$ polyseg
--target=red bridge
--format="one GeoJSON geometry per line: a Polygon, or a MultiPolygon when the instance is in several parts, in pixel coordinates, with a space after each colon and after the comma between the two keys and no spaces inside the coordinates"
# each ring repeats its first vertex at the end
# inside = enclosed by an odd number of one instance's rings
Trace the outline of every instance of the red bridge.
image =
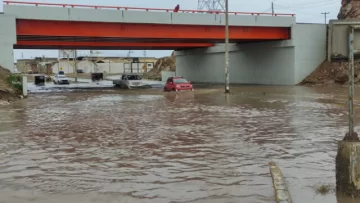
{"type": "MultiPolygon", "coordinates": [[[[154,49],[172,50],[203,47],[210,47],[217,43],[224,43],[224,13],[192,10],[181,10],[175,13],[168,9],[122,7],[64,4],[31,3],[27,2],[5,1],[4,13],[16,16],[16,31],[17,41],[13,48],[22,49],[114,49],[118,50],[125,49],[154,49]]],[[[248,13],[242,12],[229,12],[230,43],[242,43],[252,41],[286,40],[291,38],[291,25],[295,23],[295,14],[248,13]]]]}

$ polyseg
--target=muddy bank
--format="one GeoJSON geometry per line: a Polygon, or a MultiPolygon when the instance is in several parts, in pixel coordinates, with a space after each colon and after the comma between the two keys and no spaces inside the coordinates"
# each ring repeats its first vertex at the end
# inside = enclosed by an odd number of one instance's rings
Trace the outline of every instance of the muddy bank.
{"type": "MultiPolygon", "coordinates": [[[[299,85],[322,85],[333,84],[344,85],[348,83],[348,62],[330,62],[324,61],[317,69],[302,81],[299,85]]],[[[341,6],[339,10],[338,16],[337,16],[339,20],[352,19],[360,19],[360,0],[341,0],[341,6]]],[[[359,74],[360,68],[360,62],[355,62],[355,83],[359,85],[360,78],[359,74]]]]}
{"type": "Polygon", "coordinates": [[[153,69],[147,73],[145,73],[143,77],[146,79],[157,80],[161,81],[161,71],[175,71],[176,69],[176,59],[174,51],[171,56],[167,57],[159,58],[155,64],[153,69]]]}
{"type": "MultiPolygon", "coordinates": [[[[348,84],[348,65],[350,65],[346,62],[332,62],[324,61],[318,68],[302,81],[299,85],[329,85],[331,84],[344,85],[348,84]]],[[[355,69],[355,84],[360,84],[360,62],[356,62],[354,67],[355,69]]]]}
{"type": "Polygon", "coordinates": [[[0,66],[0,106],[8,104],[17,100],[20,99],[20,95],[23,93],[21,91],[18,83],[16,83],[18,76],[11,74],[11,72],[4,68],[0,66]]]}

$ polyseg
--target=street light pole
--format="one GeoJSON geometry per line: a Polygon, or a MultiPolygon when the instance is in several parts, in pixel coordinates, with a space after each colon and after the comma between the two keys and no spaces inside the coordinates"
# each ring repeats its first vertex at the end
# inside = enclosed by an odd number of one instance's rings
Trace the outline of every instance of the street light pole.
{"type": "Polygon", "coordinates": [[[229,8],[228,4],[228,0],[225,0],[225,66],[224,70],[225,74],[225,93],[230,93],[229,86],[229,74],[228,70],[229,66],[229,23],[228,8],[229,8]]]}

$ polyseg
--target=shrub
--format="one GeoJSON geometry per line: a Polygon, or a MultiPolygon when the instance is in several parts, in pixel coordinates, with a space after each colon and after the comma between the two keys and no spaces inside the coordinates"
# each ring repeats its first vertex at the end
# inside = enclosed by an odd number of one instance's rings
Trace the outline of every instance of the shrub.
{"type": "Polygon", "coordinates": [[[22,79],[20,75],[14,74],[10,74],[8,78],[8,82],[14,89],[19,90],[21,91],[22,89],[22,79]]]}

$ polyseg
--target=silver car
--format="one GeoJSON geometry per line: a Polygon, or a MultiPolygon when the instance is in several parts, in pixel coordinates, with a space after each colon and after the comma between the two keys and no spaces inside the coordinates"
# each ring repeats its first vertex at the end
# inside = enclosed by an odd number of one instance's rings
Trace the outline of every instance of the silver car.
{"type": "Polygon", "coordinates": [[[113,83],[114,84],[119,87],[122,88],[126,89],[141,88],[147,88],[152,87],[149,85],[144,83],[140,75],[133,73],[127,73],[129,74],[124,74],[122,75],[120,80],[114,80],[113,83]]]}
{"type": "Polygon", "coordinates": [[[64,75],[54,75],[53,80],[54,84],[70,84],[70,80],[64,75]]]}

